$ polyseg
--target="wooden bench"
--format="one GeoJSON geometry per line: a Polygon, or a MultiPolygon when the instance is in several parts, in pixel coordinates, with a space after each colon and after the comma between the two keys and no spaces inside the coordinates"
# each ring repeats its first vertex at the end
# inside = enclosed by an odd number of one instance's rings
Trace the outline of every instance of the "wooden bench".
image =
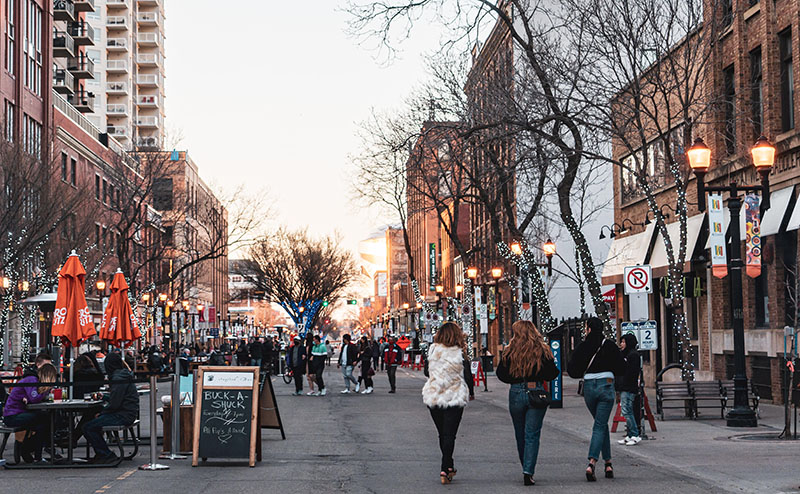
{"type": "Polygon", "coordinates": [[[728,398],[720,380],[712,381],[690,381],[690,387],[693,397],[694,417],[698,418],[700,414],[699,408],[711,408],[720,410],[720,417],[724,419],[728,398]]]}
{"type": "MultiPolygon", "coordinates": [[[[760,416],[759,407],[760,398],[757,392],[752,379],[748,379],[748,401],[751,405],[757,416],[760,416]]],[[[733,404],[734,402],[735,388],[733,380],[725,380],[721,382],[721,386],[726,394],[729,403],[733,404]]]]}
{"type": "Polygon", "coordinates": [[[114,425],[102,427],[102,431],[110,435],[114,440],[119,449],[120,462],[123,460],[131,460],[138,454],[138,439],[135,430],[140,421],[138,419],[129,425],[114,425]],[[123,444],[123,439],[119,436],[121,431],[126,439],[128,434],[130,434],[134,447],[133,452],[128,455],[125,455],[123,444]]]}
{"type": "Polygon", "coordinates": [[[664,414],[665,409],[683,409],[687,417],[694,418],[694,396],[688,382],[683,381],[679,382],[673,383],[656,382],[657,411],[660,415],[663,422],[664,414]],[[680,405],[668,406],[668,402],[683,402],[680,405]]]}

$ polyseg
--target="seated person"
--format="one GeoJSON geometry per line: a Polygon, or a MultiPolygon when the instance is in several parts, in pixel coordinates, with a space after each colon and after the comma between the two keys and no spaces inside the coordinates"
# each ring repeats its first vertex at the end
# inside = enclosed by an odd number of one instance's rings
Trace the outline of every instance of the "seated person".
{"type": "MultiPolygon", "coordinates": [[[[3,410],[3,422],[10,427],[21,427],[28,430],[27,439],[22,443],[15,441],[15,451],[28,463],[42,461],[42,452],[45,439],[49,432],[49,419],[46,413],[42,411],[27,410],[27,405],[43,402],[51,391],[51,386],[20,386],[13,388],[9,395],[3,410]]],[[[53,383],[57,381],[58,375],[55,367],[49,363],[45,363],[38,368],[37,375],[30,375],[19,380],[17,384],[34,383],[53,383]]]]}
{"type": "Polygon", "coordinates": [[[85,424],[83,428],[84,435],[97,454],[90,462],[95,463],[115,464],[119,461],[118,456],[110,450],[104,438],[102,427],[114,425],[130,425],[137,419],[139,408],[139,396],[133,380],[133,374],[123,361],[121,355],[117,353],[109,353],[105,360],[105,367],[107,375],[110,381],[110,393],[104,396],[105,405],[96,417],[85,424]]]}
{"type": "MultiPolygon", "coordinates": [[[[85,395],[99,391],[105,376],[96,370],[95,365],[87,353],[79,356],[73,364],[73,398],[78,400],[83,399],[85,395]]],[[[83,413],[79,422],[74,431],[73,438],[73,445],[77,445],[79,439],[83,433],[83,428],[87,422],[94,418],[101,408],[100,406],[87,410],[83,413]]]]}

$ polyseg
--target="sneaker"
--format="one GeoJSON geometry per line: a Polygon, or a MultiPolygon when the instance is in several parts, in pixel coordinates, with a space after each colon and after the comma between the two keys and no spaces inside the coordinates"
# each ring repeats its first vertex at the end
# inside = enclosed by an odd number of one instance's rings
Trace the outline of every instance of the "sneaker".
{"type": "Polygon", "coordinates": [[[314,396],[316,395],[315,391],[312,390],[305,394],[308,396],[314,396]]]}
{"type": "Polygon", "coordinates": [[[327,389],[323,389],[320,393],[317,394],[320,396],[326,396],[327,392],[327,389]]]}
{"type": "Polygon", "coordinates": [[[364,390],[359,393],[361,394],[368,394],[368,389],[364,389],[364,390]]]}
{"type": "Polygon", "coordinates": [[[626,441],[625,445],[627,446],[631,446],[636,445],[642,441],[641,437],[637,436],[633,437],[631,437],[626,441]]]}
{"type": "Polygon", "coordinates": [[[623,445],[632,438],[630,436],[626,436],[626,437],[617,441],[618,444],[623,445]]]}
{"type": "Polygon", "coordinates": [[[368,389],[367,387],[366,394],[371,394],[373,392],[373,388],[372,387],[369,387],[368,389]]]}
{"type": "Polygon", "coordinates": [[[355,392],[358,393],[359,393],[360,388],[361,384],[359,383],[357,383],[355,388],[355,392]]]}
{"type": "Polygon", "coordinates": [[[309,393],[309,396],[319,396],[322,394],[318,391],[314,391],[316,392],[309,393]]]}
{"type": "Polygon", "coordinates": [[[298,391],[294,393],[291,394],[294,396],[302,396],[302,391],[298,391]]]}
{"type": "Polygon", "coordinates": [[[396,392],[395,390],[390,390],[389,393],[392,394],[396,392]]]}
{"type": "Polygon", "coordinates": [[[345,389],[339,392],[342,394],[346,394],[350,393],[350,390],[349,389],[345,389]]]}
{"type": "Polygon", "coordinates": [[[114,464],[118,463],[119,459],[119,458],[116,454],[112,452],[107,456],[102,457],[102,459],[98,460],[97,464],[114,464]]]}

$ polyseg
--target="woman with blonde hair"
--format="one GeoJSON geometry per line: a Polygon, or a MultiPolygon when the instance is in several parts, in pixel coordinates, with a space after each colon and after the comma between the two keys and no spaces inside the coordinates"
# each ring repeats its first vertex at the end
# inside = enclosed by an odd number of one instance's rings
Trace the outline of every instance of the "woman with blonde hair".
{"type": "Polygon", "coordinates": [[[523,471],[523,485],[535,485],[534,476],[539,449],[541,431],[548,401],[544,400],[532,404],[529,395],[529,390],[535,394],[546,393],[545,383],[554,379],[560,374],[551,351],[541,334],[531,321],[519,320],[512,325],[512,338],[506,347],[495,372],[500,381],[511,384],[509,392],[509,410],[514,427],[519,458],[523,471]]]}
{"type": "Polygon", "coordinates": [[[423,401],[428,407],[438,432],[442,456],[440,477],[443,485],[451,482],[456,473],[453,460],[454,443],[463,412],[468,400],[474,399],[472,374],[465,350],[466,346],[464,334],[461,328],[453,322],[445,322],[436,333],[433,344],[429,347],[424,371],[428,379],[422,390],[423,401]]]}

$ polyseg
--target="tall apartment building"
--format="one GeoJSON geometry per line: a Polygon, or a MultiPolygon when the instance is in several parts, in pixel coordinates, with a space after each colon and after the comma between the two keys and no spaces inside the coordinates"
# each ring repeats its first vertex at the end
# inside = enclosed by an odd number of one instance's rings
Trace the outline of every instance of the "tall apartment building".
{"type": "Polygon", "coordinates": [[[94,64],[94,80],[87,85],[95,96],[96,102],[94,114],[88,117],[96,126],[120,142],[127,148],[160,148],[164,140],[164,0],[95,0],[96,10],[86,13],[85,22],[94,31],[95,49],[87,49],[86,54],[94,64]]]}

